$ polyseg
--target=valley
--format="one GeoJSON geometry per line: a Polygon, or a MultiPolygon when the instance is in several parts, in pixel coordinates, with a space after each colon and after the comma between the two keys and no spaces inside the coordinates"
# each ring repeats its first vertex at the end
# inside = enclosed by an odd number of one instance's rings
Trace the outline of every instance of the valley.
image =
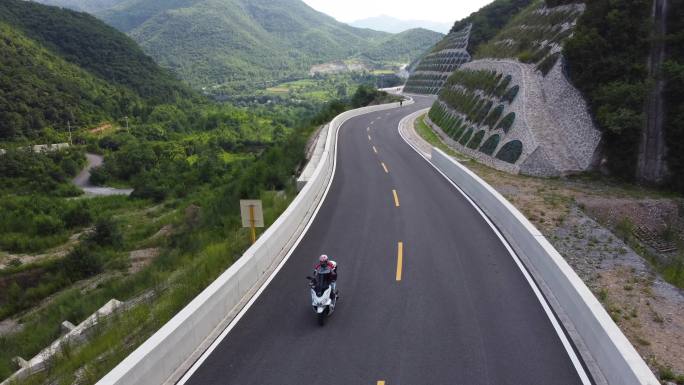
{"type": "MultiPolygon", "coordinates": [[[[684,0],[493,0],[450,24],[367,15],[360,9],[357,23],[346,24],[297,0],[1,0],[0,11],[0,385],[219,383],[319,382],[320,376],[303,371],[309,353],[324,354],[318,337],[334,342],[339,371],[328,383],[416,383],[416,379],[477,384],[503,383],[513,377],[521,383],[598,384],[684,385],[684,160],[684,0]],[[307,323],[311,309],[304,277],[322,252],[341,262],[342,305],[325,327],[307,323]],[[265,224],[251,233],[241,216],[240,200],[261,199],[265,224]],[[500,193],[504,210],[487,211],[494,192],[500,193]],[[544,252],[526,256],[528,234],[544,252]],[[264,326],[283,317],[260,336],[252,325],[264,326]],[[511,220],[526,231],[507,233],[511,220]],[[256,371],[269,356],[272,370],[256,371]]],[[[386,11],[422,6],[393,2],[386,11]]]]}

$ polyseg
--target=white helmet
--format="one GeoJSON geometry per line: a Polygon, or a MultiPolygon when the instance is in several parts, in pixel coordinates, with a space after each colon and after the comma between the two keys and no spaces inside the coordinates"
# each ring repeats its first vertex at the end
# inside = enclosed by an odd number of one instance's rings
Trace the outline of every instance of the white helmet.
{"type": "Polygon", "coordinates": [[[326,264],[329,260],[328,256],[324,254],[319,257],[319,262],[322,264],[326,264]]]}

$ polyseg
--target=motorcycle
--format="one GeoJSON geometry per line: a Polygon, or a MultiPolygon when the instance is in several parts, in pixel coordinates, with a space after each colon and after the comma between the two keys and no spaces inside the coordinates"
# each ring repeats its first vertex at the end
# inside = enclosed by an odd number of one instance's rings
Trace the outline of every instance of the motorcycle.
{"type": "Polygon", "coordinates": [[[317,316],[318,324],[322,326],[324,325],[326,317],[331,315],[334,311],[338,297],[337,292],[333,293],[333,286],[331,281],[327,276],[327,274],[319,274],[316,278],[308,277],[311,294],[312,305],[313,309],[317,316]]]}

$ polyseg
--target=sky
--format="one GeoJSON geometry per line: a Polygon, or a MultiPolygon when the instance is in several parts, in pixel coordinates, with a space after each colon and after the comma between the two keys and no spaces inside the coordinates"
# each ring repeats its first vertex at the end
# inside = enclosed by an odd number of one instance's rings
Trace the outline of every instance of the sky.
{"type": "Polygon", "coordinates": [[[386,15],[405,20],[422,20],[452,23],[467,16],[494,0],[370,0],[304,0],[308,5],[317,10],[327,14],[343,22],[350,22],[380,15],[386,15]]]}

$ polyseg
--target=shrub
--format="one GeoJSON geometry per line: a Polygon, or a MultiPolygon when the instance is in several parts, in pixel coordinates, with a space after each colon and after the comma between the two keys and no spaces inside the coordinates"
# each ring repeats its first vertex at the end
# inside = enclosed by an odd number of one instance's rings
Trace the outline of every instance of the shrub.
{"type": "Polygon", "coordinates": [[[480,130],[482,131],[477,132],[469,142],[466,147],[473,149],[477,149],[480,145],[481,144],[485,134],[485,130],[480,130]]]}
{"type": "Polygon", "coordinates": [[[47,236],[54,235],[60,233],[64,231],[64,223],[58,218],[49,215],[41,214],[33,218],[33,222],[36,228],[35,233],[39,236],[47,236]]]}
{"type": "Polygon", "coordinates": [[[118,224],[113,220],[109,218],[101,218],[96,221],[95,230],[89,240],[94,243],[101,246],[105,246],[120,247],[123,243],[123,238],[118,224]]]}
{"type": "Polygon", "coordinates": [[[475,123],[480,124],[482,123],[489,113],[493,105],[493,101],[487,101],[485,105],[480,109],[478,113],[475,117],[475,123]]]}
{"type": "Polygon", "coordinates": [[[512,80],[512,76],[510,75],[506,75],[501,81],[494,91],[495,95],[499,97],[502,97],[505,92],[505,91],[512,80]]]}
{"type": "Polygon", "coordinates": [[[518,60],[524,63],[529,63],[534,62],[534,58],[535,58],[534,54],[530,51],[526,50],[518,54],[518,60]]]}
{"type": "Polygon", "coordinates": [[[70,228],[85,226],[89,225],[92,221],[92,216],[88,207],[84,202],[78,202],[67,210],[65,214],[63,219],[67,227],[70,228]]]}
{"type": "Polygon", "coordinates": [[[495,127],[495,125],[501,116],[504,110],[504,105],[500,104],[492,110],[483,123],[483,124],[488,126],[491,128],[495,127]]]}
{"type": "Polygon", "coordinates": [[[458,141],[459,139],[463,134],[467,127],[467,123],[465,122],[463,122],[455,131],[453,137],[452,135],[452,139],[455,141],[458,141]]]}
{"type": "Polygon", "coordinates": [[[471,127],[470,129],[469,127],[463,136],[459,141],[460,144],[462,145],[466,145],[471,138],[473,133],[473,128],[471,127]]]}
{"type": "Polygon", "coordinates": [[[510,112],[512,113],[507,114],[501,121],[496,128],[502,130],[507,133],[510,129],[515,121],[516,116],[514,112],[510,112]]]}
{"type": "Polygon", "coordinates": [[[558,61],[560,57],[560,53],[554,53],[554,54],[547,56],[543,61],[538,64],[536,68],[545,76],[547,75],[556,64],[558,61]]]}
{"type": "Polygon", "coordinates": [[[517,162],[522,153],[523,147],[522,142],[518,140],[514,140],[506,143],[499,151],[496,156],[496,158],[509,163],[514,164],[517,162]]]}
{"type": "Polygon", "coordinates": [[[106,184],[110,177],[105,168],[101,166],[92,169],[91,168],[89,182],[97,186],[101,186],[106,184]]]}
{"type": "Polygon", "coordinates": [[[500,137],[498,134],[494,134],[487,139],[480,149],[480,151],[487,155],[491,156],[494,152],[499,143],[500,139],[500,137]]]}
{"type": "Polygon", "coordinates": [[[509,103],[513,103],[519,91],[519,87],[520,86],[516,85],[512,87],[503,95],[504,96],[500,99],[503,101],[507,101],[509,103]]]}
{"type": "Polygon", "coordinates": [[[75,281],[92,276],[101,272],[103,267],[102,263],[99,257],[92,252],[86,245],[79,245],[66,256],[63,262],[63,268],[71,280],[75,281]]]}
{"type": "Polygon", "coordinates": [[[541,61],[547,57],[551,51],[552,47],[552,46],[547,44],[544,48],[541,48],[535,51],[531,60],[532,63],[537,63],[541,61]]]}

